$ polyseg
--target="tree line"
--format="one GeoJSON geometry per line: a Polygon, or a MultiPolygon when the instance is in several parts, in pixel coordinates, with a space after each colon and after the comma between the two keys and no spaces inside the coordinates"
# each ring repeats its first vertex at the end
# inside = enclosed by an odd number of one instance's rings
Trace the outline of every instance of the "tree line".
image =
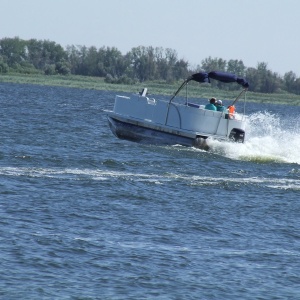
{"type": "MultiPolygon", "coordinates": [[[[159,80],[170,83],[187,78],[191,74],[201,71],[208,72],[215,70],[233,73],[248,80],[250,84],[250,91],[265,93],[275,93],[283,90],[290,93],[300,94],[300,80],[293,71],[287,72],[283,76],[269,70],[266,62],[258,63],[256,68],[245,66],[242,60],[236,60],[232,59],[227,61],[220,58],[214,58],[210,57],[203,59],[199,65],[192,67],[185,59],[179,59],[176,51],[169,48],[139,46],[133,48],[124,55],[115,47],[100,47],[102,48],[69,45],[65,48],[53,41],[32,39],[24,40],[17,37],[0,39],[0,74],[11,73],[38,74],[52,75],[59,74],[66,75],[70,74],[88,76],[104,77],[106,82],[113,83],[133,84],[139,82],[159,80]]],[[[227,85],[221,82],[212,82],[213,86],[225,89],[237,89],[237,85],[227,85]]]]}

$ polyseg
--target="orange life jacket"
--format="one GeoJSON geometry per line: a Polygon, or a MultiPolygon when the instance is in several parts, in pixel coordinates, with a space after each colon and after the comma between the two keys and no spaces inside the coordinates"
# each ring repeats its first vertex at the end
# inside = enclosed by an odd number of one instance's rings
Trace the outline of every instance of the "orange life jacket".
{"type": "Polygon", "coordinates": [[[232,118],[233,118],[233,116],[235,112],[235,107],[236,106],[232,105],[228,107],[229,117],[232,118]]]}

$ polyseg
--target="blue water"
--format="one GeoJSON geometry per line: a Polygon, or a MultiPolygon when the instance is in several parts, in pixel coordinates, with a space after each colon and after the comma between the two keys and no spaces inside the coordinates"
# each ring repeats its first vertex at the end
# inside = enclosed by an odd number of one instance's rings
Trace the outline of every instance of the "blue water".
{"type": "Polygon", "coordinates": [[[209,152],[180,146],[164,147],[143,145],[117,139],[110,132],[103,109],[112,109],[115,94],[111,92],[0,83],[0,122],[1,126],[0,175],[0,299],[249,299],[300,299],[300,130],[299,107],[248,103],[249,117],[245,144],[220,143],[211,139],[209,152]]]}

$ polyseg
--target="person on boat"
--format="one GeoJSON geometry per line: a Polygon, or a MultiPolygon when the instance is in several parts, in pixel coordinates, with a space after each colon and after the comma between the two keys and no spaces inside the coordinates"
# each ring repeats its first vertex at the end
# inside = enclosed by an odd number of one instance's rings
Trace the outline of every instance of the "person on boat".
{"type": "Polygon", "coordinates": [[[216,105],[217,111],[223,112],[225,109],[225,108],[222,103],[222,100],[217,100],[216,105]]]}
{"type": "Polygon", "coordinates": [[[235,110],[235,106],[234,105],[230,105],[229,107],[228,105],[228,117],[231,119],[235,118],[234,117],[235,110]]]}
{"type": "Polygon", "coordinates": [[[216,111],[217,109],[215,103],[216,105],[216,97],[215,99],[214,97],[210,99],[208,104],[206,104],[205,109],[216,111]]]}

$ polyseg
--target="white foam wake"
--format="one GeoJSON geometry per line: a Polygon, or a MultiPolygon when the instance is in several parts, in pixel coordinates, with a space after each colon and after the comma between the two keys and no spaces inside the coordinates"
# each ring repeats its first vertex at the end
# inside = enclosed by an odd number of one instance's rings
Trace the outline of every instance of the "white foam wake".
{"type": "Polygon", "coordinates": [[[300,132],[299,119],[280,119],[279,116],[265,112],[261,112],[250,115],[247,124],[245,143],[239,144],[227,142],[222,142],[211,140],[209,144],[213,152],[221,154],[232,159],[248,160],[262,162],[280,162],[300,164],[300,132]]]}
{"type": "MultiPolygon", "coordinates": [[[[276,178],[254,177],[249,177],[241,178],[241,176],[224,178],[224,176],[192,176],[189,174],[184,174],[168,173],[160,174],[134,173],[123,171],[112,171],[97,169],[56,168],[22,167],[0,167],[0,176],[34,178],[38,178],[81,181],[92,180],[100,181],[115,180],[119,183],[130,182],[144,182],[159,185],[170,182],[178,181],[185,182],[189,185],[200,186],[224,185],[226,183],[238,184],[242,183],[246,184],[263,185],[276,189],[291,189],[300,190],[300,178],[276,178]]],[[[298,172],[298,170],[294,170],[291,172],[298,172]]]]}

